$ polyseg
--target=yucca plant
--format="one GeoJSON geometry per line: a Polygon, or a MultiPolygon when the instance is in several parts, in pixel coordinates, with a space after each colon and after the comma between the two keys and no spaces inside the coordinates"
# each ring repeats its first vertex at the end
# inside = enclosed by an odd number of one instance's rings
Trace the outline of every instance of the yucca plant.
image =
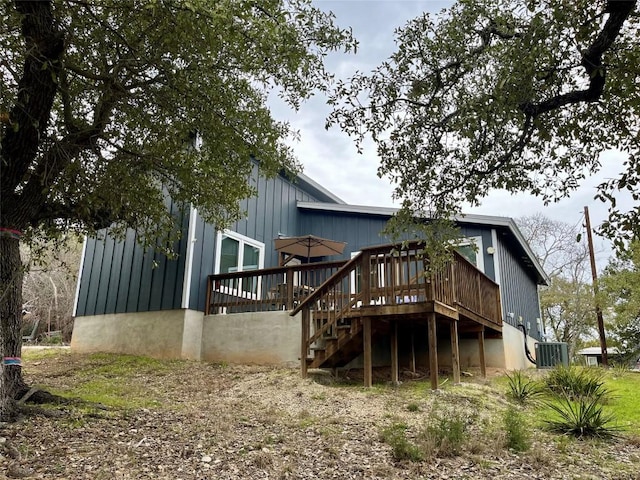
{"type": "Polygon", "coordinates": [[[616,362],[610,367],[609,372],[615,377],[619,377],[623,376],[630,371],[630,368],[628,363],[622,362],[616,362]]]}
{"type": "Polygon", "coordinates": [[[507,395],[516,401],[522,404],[541,395],[542,390],[538,382],[528,378],[520,370],[514,370],[511,374],[507,373],[506,375],[508,380],[508,388],[507,395]]]}
{"type": "Polygon", "coordinates": [[[613,414],[604,414],[599,395],[591,396],[584,396],[574,399],[565,394],[559,396],[546,404],[555,413],[556,417],[544,421],[552,431],[579,437],[589,437],[610,438],[616,435],[620,428],[613,424],[614,418],[613,414]]]}
{"type": "Polygon", "coordinates": [[[589,398],[592,397],[596,398],[599,402],[604,401],[607,394],[607,390],[604,386],[604,373],[600,370],[589,368],[583,368],[569,367],[558,365],[551,370],[546,379],[546,384],[549,390],[553,393],[560,396],[564,395],[573,400],[577,400],[583,397],[589,398]]]}

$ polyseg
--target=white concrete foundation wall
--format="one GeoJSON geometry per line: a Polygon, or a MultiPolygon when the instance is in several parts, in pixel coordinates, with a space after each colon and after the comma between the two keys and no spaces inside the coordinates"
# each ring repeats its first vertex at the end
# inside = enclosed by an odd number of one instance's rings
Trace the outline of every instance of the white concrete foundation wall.
{"type": "MultiPolygon", "coordinates": [[[[78,352],[106,352],[144,355],[159,358],[185,359],[248,364],[299,366],[301,326],[301,316],[291,317],[287,311],[245,313],[204,316],[202,312],[187,310],[170,311],[147,312],[79,317],[75,319],[71,348],[78,352]]],[[[522,332],[511,325],[503,324],[503,339],[485,339],[486,363],[488,367],[510,370],[536,367],[526,359],[522,332]]],[[[478,340],[473,338],[459,340],[461,367],[479,367],[478,340]]],[[[439,364],[443,367],[451,366],[451,355],[450,342],[443,339],[438,342],[439,364]]],[[[375,365],[389,364],[388,341],[376,346],[375,365]]],[[[348,364],[350,368],[360,368],[363,360],[359,358],[348,364]]],[[[527,336],[530,352],[535,352],[535,340],[527,336]]]]}
{"type": "Polygon", "coordinates": [[[74,323],[71,345],[72,350],[83,353],[96,352],[122,353],[148,356],[158,358],[181,358],[183,346],[183,337],[185,322],[185,310],[171,310],[165,311],[113,314],[76,317],[74,323]]]}
{"type": "Polygon", "coordinates": [[[247,364],[299,366],[301,335],[301,316],[290,317],[288,311],[276,311],[205,316],[203,321],[202,340],[202,360],[213,362],[223,362],[247,364]]]}
{"type": "MultiPolygon", "coordinates": [[[[525,355],[524,344],[524,338],[522,332],[509,324],[503,323],[503,339],[493,339],[489,338],[485,339],[485,358],[487,367],[508,370],[517,370],[536,367],[528,361],[525,355]]],[[[470,339],[461,339],[459,344],[460,358],[460,362],[462,366],[479,367],[479,347],[477,338],[470,339]]],[[[444,344],[441,351],[439,346],[439,351],[446,359],[450,358],[450,345],[444,344]]],[[[537,341],[531,337],[527,336],[527,341],[532,355],[534,351],[534,345],[537,341]]],[[[450,365],[450,361],[446,364],[450,365]]]]}
{"type": "MultiPolygon", "coordinates": [[[[480,368],[479,343],[477,338],[461,338],[459,342],[459,353],[460,365],[462,369],[469,368],[480,368]]],[[[485,339],[485,360],[487,368],[504,368],[505,362],[503,343],[503,339],[485,339]]],[[[439,366],[450,368],[452,364],[451,359],[451,344],[449,339],[438,341],[439,366]]]]}
{"type": "MultiPolygon", "coordinates": [[[[485,354],[486,364],[488,368],[495,368],[509,370],[518,370],[530,368],[535,368],[535,366],[527,360],[524,348],[524,339],[522,331],[508,324],[503,323],[503,339],[485,339],[485,354]]],[[[459,346],[461,365],[468,365],[474,367],[479,367],[479,348],[477,339],[461,339],[459,346]]],[[[537,341],[531,337],[527,336],[527,341],[530,351],[534,354],[534,346],[537,341]]]]}
{"type": "Polygon", "coordinates": [[[200,360],[202,357],[202,336],[204,315],[203,312],[190,310],[186,310],[184,317],[184,326],[182,342],[181,358],[192,360],[200,360]]]}
{"type": "MultiPolygon", "coordinates": [[[[503,326],[504,352],[505,364],[504,368],[508,370],[518,370],[530,368],[536,368],[536,366],[527,360],[525,353],[524,342],[524,337],[522,331],[506,323],[503,326]]],[[[532,355],[535,356],[535,344],[538,341],[527,335],[527,344],[532,355]]]]}

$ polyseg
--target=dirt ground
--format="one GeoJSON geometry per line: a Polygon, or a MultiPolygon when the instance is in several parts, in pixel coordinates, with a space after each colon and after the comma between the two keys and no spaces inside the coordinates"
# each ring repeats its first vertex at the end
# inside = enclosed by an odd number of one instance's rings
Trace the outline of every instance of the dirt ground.
{"type": "Polygon", "coordinates": [[[136,364],[124,375],[111,371],[112,356],[81,356],[61,351],[27,363],[24,375],[30,383],[46,385],[57,392],[91,390],[96,379],[113,382],[115,399],[121,396],[121,406],[73,405],[50,408],[47,415],[33,413],[15,424],[4,425],[0,434],[0,470],[7,478],[116,480],[139,479],[203,480],[208,479],[596,479],[640,479],[640,441],[623,438],[612,442],[571,440],[535,430],[532,447],[519,455],[506,449],[497,411],[507,408],[504,396],[481,380],[469,379],[462,386],[448,387],[437,393],[429,392],[427,380],[408,380],[397,388],[379,382],[370,390],[322,375],[302,380],[295,369],[216,365],[192,362],[169,362],[161,368],[136,364]],[[399,422],[407,425],[407,435],[417,432],[428,420],[432,408],[461,412],[470,419],[465,444],[458,457],[431,457],[419,462],[395,460],[391,447],[380,439],[381,429],[399,422]]]}

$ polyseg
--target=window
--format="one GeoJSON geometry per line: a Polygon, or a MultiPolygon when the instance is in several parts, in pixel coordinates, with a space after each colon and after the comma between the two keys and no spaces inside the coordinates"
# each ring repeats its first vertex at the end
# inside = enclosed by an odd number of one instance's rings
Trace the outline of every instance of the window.
{"type": "Polygon", "coordinates": [[[469,237],[461,240],[461,242],[457,245],[456,250],[480,270],[484,273],[484,261],[482,237],[478,236],[474,237],[469,237]]]}
{"type": "MultiPolygon", "coordinates": [[[[242,272],[261,269],[264,267],[264,255],[265,247],[263,243],[237,233],[225,230],[224,232],[218,232],[218,236],[215,266],[215,273],[227,273],[242,272]]],[[[247,294],[259,295],[259,291],[260,285],[257,277],[252,277],[238,282],[237,289],[238,293],[243,296],[247,294]]]]}

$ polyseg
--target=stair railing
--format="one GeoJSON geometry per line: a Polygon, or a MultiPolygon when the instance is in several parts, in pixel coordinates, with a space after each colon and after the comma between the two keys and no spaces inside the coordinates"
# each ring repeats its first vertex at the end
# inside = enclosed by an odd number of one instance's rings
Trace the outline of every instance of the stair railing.
{"type": "Polygon", "coordinates": [[[330,278],[316,289],[294,308],[290,315],[294,316],[302,311],[302,350],[308,354],[312,346],[326,336],[334,336],[338,326],[350,324],[351,318],[361,316],[360,307],[370,305],[393,305],[422,302],[435,299],[439,293],[433,288],[434,284],[425,274],[426,259],[422,253],[418,242],[412,242],[402,248],[397,245],[387,245],[365,248],[343,266],[330,278]]]}
{"type": "Polygon", "coordinates": [[[405,245],[387,245],[365,248],[356,256],[346,263],[295,307],[290,315],[302,314],[302,356],[303,368],[306,372],[306,359],[312,347],[324,338],[335,337],[338,326],[351,324],[351,319],[362,316],[361,307],[409,304],[436,301],[454,308],[458,305],[501,326],[499,286],[458,253],[454,252],[452,260],[439,269],[428,273],[429,260],[422,250],[420,242],[410,242],[405,245]]]}

